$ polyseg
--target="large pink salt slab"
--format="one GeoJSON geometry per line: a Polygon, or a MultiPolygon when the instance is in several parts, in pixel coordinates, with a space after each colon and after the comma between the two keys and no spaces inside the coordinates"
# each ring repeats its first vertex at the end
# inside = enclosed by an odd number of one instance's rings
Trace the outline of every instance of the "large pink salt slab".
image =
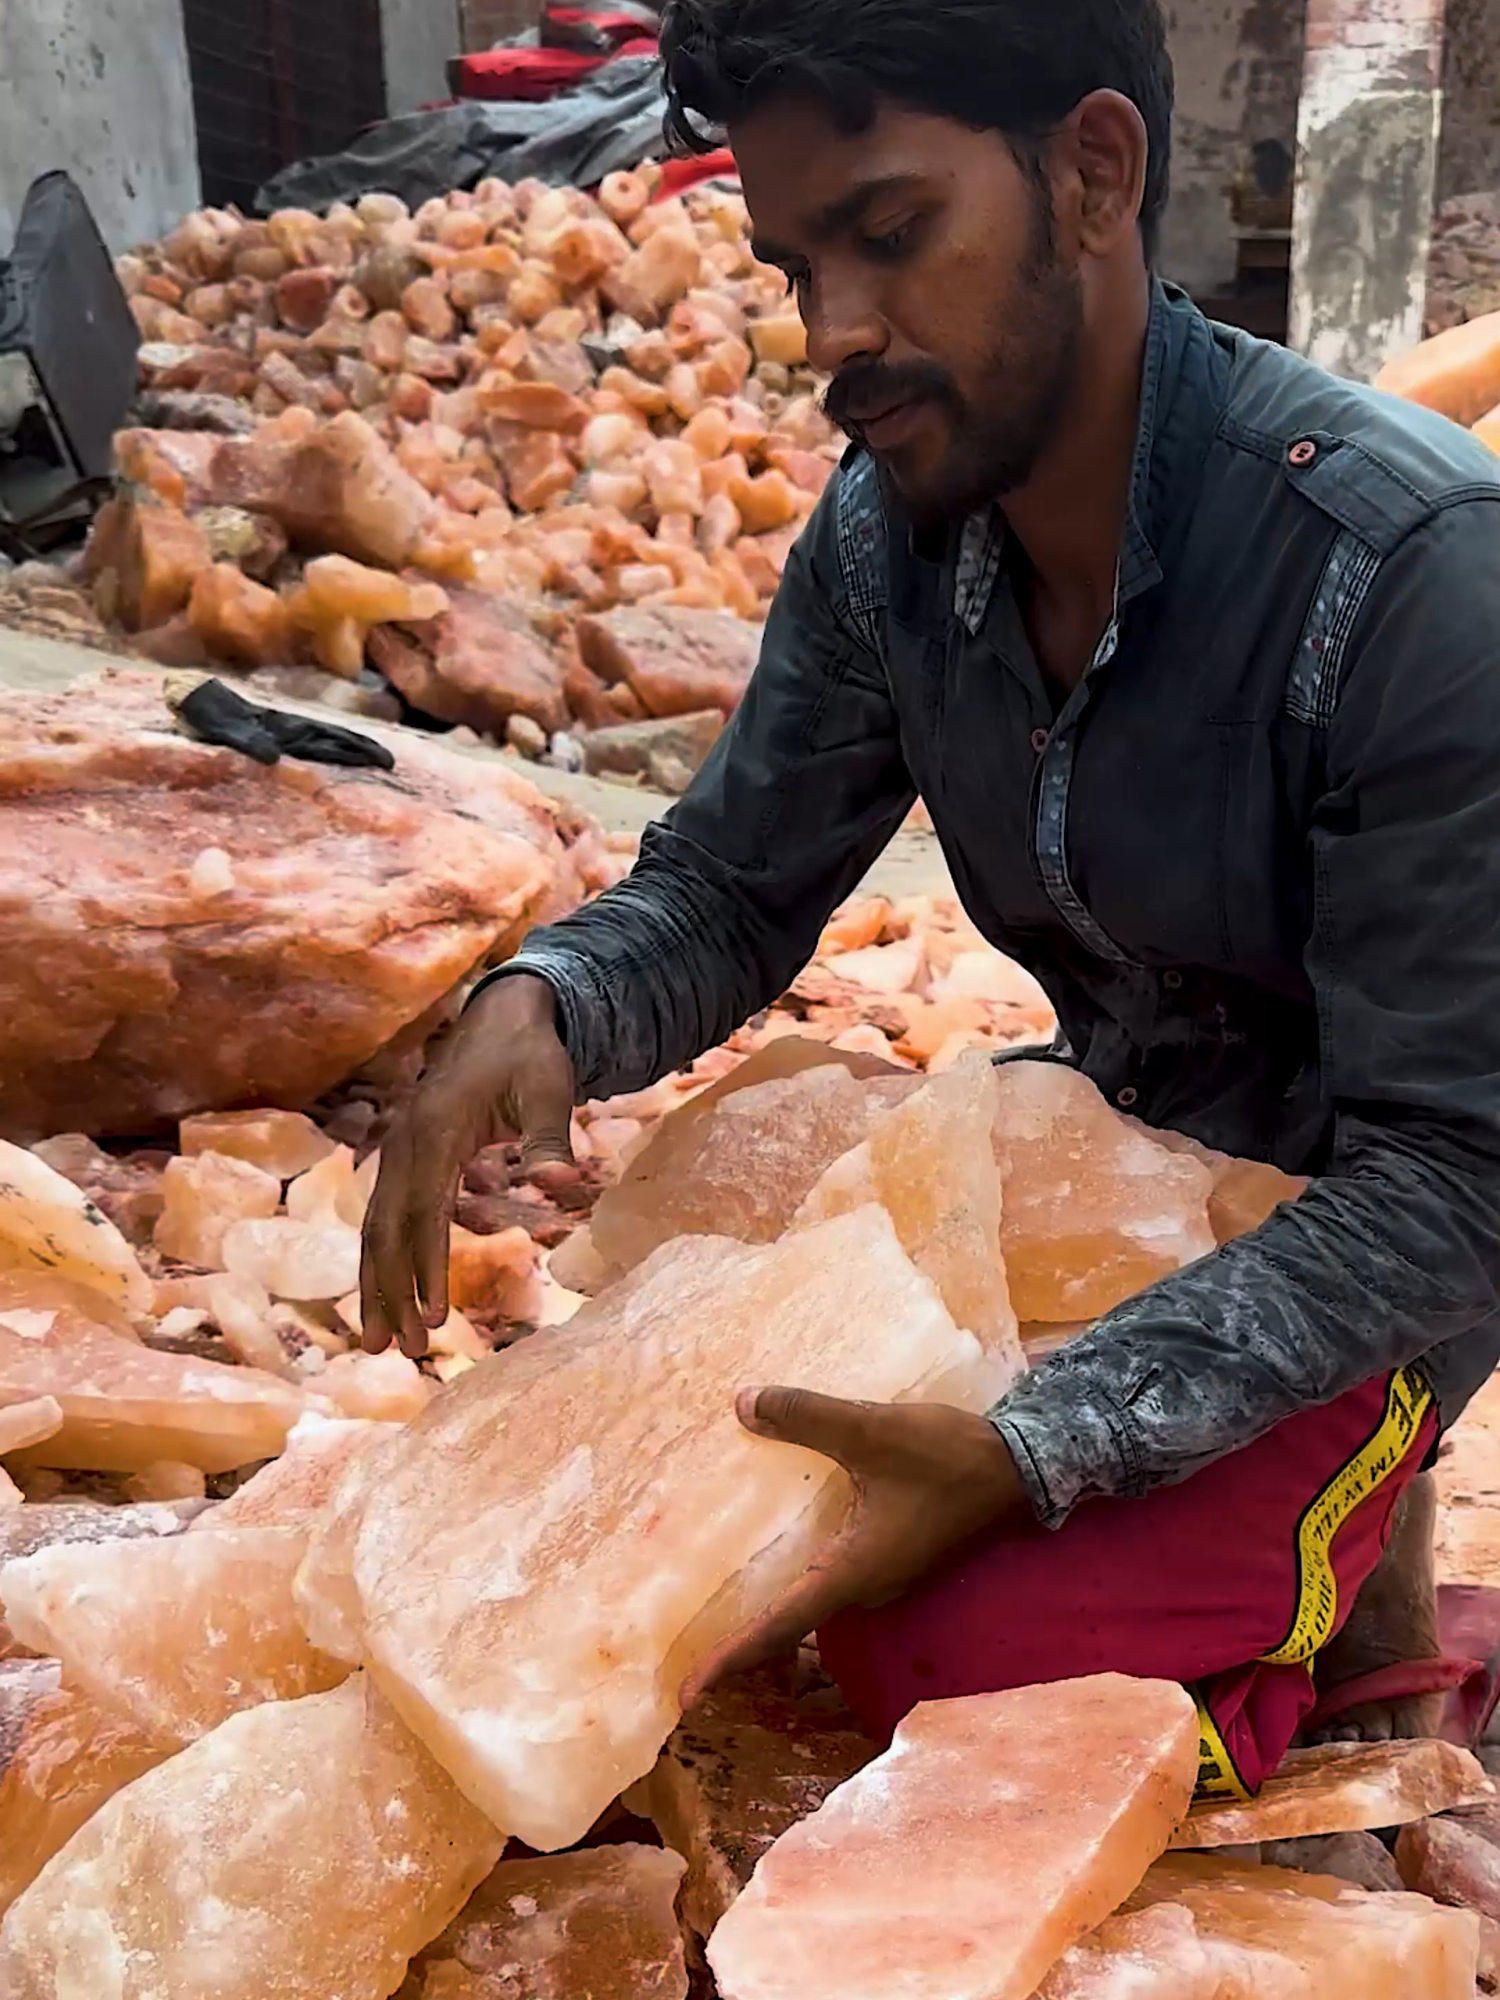
{"type": "Polygon", "coordinates": [[[501,1838],[461,1796],[365,1680],[358,1675],[334,1692],[248,1709],[117,1794],[77,1833],[12,1907],[0,1932],[0,1990],[11,2000],[52,2000],[69,1992],[96,2000],[344,2000],[388,2000],[411,1957],[449,1922],[499,1857],[501,1838]]]}
{"type": "Polygon", "coordinates": [[[1166,1903],[1112,1917],[1062,1954],[1038,1989],[1034,2000],[1226,2000],[1220,1971],[1200,1935],[1190,1910],[1166,1903]]]}
{"type": "Polygon", "coordinates": [[[198,1532],[218,1532],[231,1528],[271,1528],[307,1531],[331,1499],[348,1467],[367,1449],[392,1434],[394,1426],[383,1422],[307,1415],[289,1432],[285,1451],[194,1524],[198,1532]]]}
{"type": "Polygon", "coordinates": [[[866,1085],[869,1138],[824,1171],[799,1210],[793,1226],[804,1226],[877,1200],[891,1216],[903,1247],[919,1270],[933,1281],[956,1323],[974,1333],[995,1365],[990,1400],[999,1400],[1026,1367],[1000,1249],[1001,1189],[991,1141],[998,1091],[995,1068],[986,1054],[973,1053],[887,1109],[868,1101],[878,1085],[866,1085]]]}
{"type": "Polygon", "coordinates": [[[1110,1676],[919,1706],[899,1725],[891,1747],[776,1843],[711,1938],[707,1954],[724,2000],[860,2000],[897,1991],[915,2000],[1026,2000],[1060,1954],[1116,1907],[1164,1845],[1196,1782],[1198,1737],[1194,1704],[1181,1686],[1110,1676]]]}
{"type": "Polygon", "coordinates": [[[1217,1248],[1207,1209],[1213,1183],[1209,1169],[1186,1153],[1171,1151],[1114,1111],[1088,1079],[1061,1063],[1019,1061],[1000,1066],[994,1144],[1002,1179],[1002,1240],[1013,1305],[1021,1322],[1092,1320],[1169,1273],[1217,1248]]]}
{"type": "Polygon", "coordinates": [[[56,1278],[0,1272],[0,1406],[51,1395],[62,1406],[62,1430],[24,1455],[24,1462],[61,1468],[131,1472],[165,1460],[188,1464],[206,1473],[223,1472],[276,1455],[307,1404],[300,1391],[259,1371],[188,1358],[145,1347],[100,1296],[56,1278]]]}
{"type": "Polygon", "coordinates": [[[919,1396],[982,1407],[988,1362],[903,1254],[888,1216],[872,1206],[761,1248],[695,1235],[669,1245],[564,1325],[542,1330],[484,1362],[438,1394],[408,1431],[359,1459],[318,1529],[297,1587],[315,1644],[363,1661],[476,1805],[538,1850],[572,1845],[625,1786],[645,1774],[677,1719],[679,1685],[729,1635],[762,1613],[797,1576],[848,1503],[847,1481],[826,1458],[752,1437],[735,1418],[734,1393],[745,1384],[777,1383],[881,1401],[919,1396]]]}
{"type": "MultiPolygon", "coordinates": [[[[123,1506],[96,1504],[88,1501],[34,1502],[0,1512],[0,1566],[54,1545],[170,1536],[183,1532],[195,1518],[210,1510],[206,1500],[158,1504],[151,1503],[123,1506]]],[[[23,1649],[0,1616],[0,1663],[23,1649]]]]}
{"type": "Polygon", "coordinates": [[[1470,1912],[1444,1909],[1421,1896],[1387,1892],[1372,1895],[1338,1880],[1271,1868],[1248,1867],[1211,1857],[1177,1854],[1153,1866],[1127,1907],[1132,1911],[1163,1903],[1188,1910],[1219,1981],[1213,2000],[1385,2000],[1474,2000],[1479,1920],[1470,1912]]]}
{"type": "Polygon", "coordinates": [[[735,1071],[664,1118],[646,1146],[629,1161],[617,1185],[605,1189],[593,1211],[590,1241],[610,1275],[619,1275],[675,1236],[708,1233],[764,1244],[780,1235],[823,1170],[867,1136],[868,1106],[860,1078],[895,1073],[892,1065],[831,1050],[822,1044],[786,1036],[758,1051],[735,1071]]]}
{"type": "Polygon", "coordinates": [[[1336,1743],[1290,1751],[1256,1798],[1246,1803],[1205,1803],[1194,1808],[1172,1839],[1173,1848],[1194,1849],[1248,1845],[1266,1841],[1397,1826],[1457,1807],[1478,1804],[1494,1797],[1494,1788],[1477,1759],[1461,1747],[1444,1741],[1415,1739],[1380,1743],[1336,1743]]]}
{"type": "Polygon", "coordinates": [[[134,1250],[113,1222],[72,1182],[28,1150],[0,1140],[0,1272],[47,1274],[88,1287],[133,1315],[150,1310],[152,1286],[134,1250]]]}
{"type": "Polygon", "coordinates": [[[291,1583],[305,1548],[305,1535],[289,1529],[232,1528],[160,1539],[53,1547],[0,1568],[0,1596],[10,1628],[23,1644],[62,1661],[70,1684],[85,1690],[102,1708],[131,1722],[153,1741],[175,1749],[198,1738],[244,1707],[326,1691],[347,1677],[348,1667],[311,1647],[296,1614],[291,1583]]]}
{"type": "Polygon", "coordinates": [[[621,2000],[686,2000],[688,1982],[683,1941],[673,1905],[684,1870],[680,1857],[657,1848],[622,1843],[543,1859],[502,1861],[450,1925],[414,1965],[407,1985],[429,2000],[621,2000]]]}

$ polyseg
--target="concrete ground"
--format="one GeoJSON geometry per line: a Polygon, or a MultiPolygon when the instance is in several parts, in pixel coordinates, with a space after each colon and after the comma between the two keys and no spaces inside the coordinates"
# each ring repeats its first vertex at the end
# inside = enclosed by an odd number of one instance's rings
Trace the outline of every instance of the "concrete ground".
{"type": "MultiPolygon", "coordinates": [[[[586,810],[609,831],[638,833],[667,810],[672,800],[642,788],[555,770],[516,759],[512,754],[477,745],[459,753],[484,758],[503,756],[548,795],[586,810]]],[[[143,662],[102,653],[68,642],[0,629],[0,695],[5,691],[44,692],[63,689],[81,679],[94,676],[112,665],[140,667],[143,662]]],[[[870,892],[898,898],[916,895],[952,895],[952,885],[938,842],[933,834],[912,830],[899,833],[869,873],[864,886],[870,892]]],[[[338,723],[358,728],[358,718],[327,710],[338,723]]],[[[318,714],[318,705],[287,701],[282,706],[318,714]]]]}

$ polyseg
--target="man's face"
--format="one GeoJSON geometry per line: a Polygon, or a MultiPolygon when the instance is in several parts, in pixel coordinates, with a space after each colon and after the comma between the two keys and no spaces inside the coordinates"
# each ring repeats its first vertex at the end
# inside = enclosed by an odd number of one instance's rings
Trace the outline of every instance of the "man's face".
{"type": "Polygon", "coordinates": [[[1079,360],[1084,307],[1077,273],[1053,243],[1047,194],[1029,179],[1002,136],[883,103],[873,124],[860,134],[843,133],[816,97],[780,92],[730,132],[753,222],[758,256],[787,270],[807,324],[812,365],[832,377],[828,412],[874,453],[915,515],[925,521],[956,518],[1025,484],[1067,399],[1079,360]]]}

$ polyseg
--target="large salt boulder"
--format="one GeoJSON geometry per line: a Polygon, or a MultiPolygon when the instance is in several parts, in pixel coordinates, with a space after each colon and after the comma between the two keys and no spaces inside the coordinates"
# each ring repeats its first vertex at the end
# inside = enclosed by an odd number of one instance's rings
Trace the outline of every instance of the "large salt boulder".
{"type": "Polygon", "coordinates": [[[401,731],[385,735],[397,758],[395,772],[339,770],[286,759],[272,769],[176,732],[161,674],[120,670],[59,695],[0,696],[0,1135],[26,1143],[64,1130],[125,1135],[163,1128],[188,1113],[247,1104],[297,1107],[318,1098],[435,1006],[476,964],[514,944],[530,922],[576,903],[581,889],[557,815],[537,791],[498,761],[465,758],[401,731]]]}

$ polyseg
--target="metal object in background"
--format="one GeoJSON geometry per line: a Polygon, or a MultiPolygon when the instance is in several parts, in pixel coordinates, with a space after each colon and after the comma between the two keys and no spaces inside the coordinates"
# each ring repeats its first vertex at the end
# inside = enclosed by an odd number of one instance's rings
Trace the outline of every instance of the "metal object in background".
{"type": "Polygon", "coordinates": [[[110,485],[114,431],[123,423],[135,391],[139,331],[86,200],[70,177],[58,171],[36,180],[26,196],[13,248],[0,265],[0,549],[12,556],[28,557],[60,540],[85,522],[110,485]]]}

